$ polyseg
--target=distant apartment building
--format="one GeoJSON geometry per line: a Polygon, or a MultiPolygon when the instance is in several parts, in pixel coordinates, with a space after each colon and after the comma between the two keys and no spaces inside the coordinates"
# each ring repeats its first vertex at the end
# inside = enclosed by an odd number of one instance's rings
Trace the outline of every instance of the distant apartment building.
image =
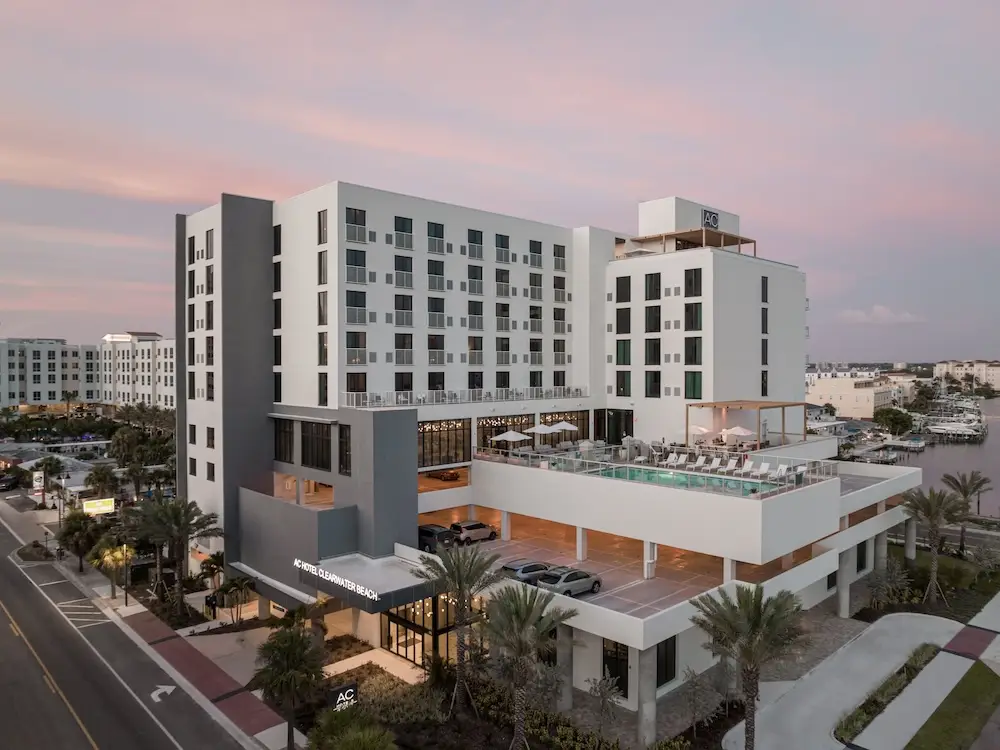
{"type": "Polygon", "coordinates": [[[807,384],[806,398],[811,403],[822,405],[829,403],[835,407],[839,418],[872,420],[875,410],[901,405],[901,391],[887,378],[881,376],[876,378],[835,377],[821,378],[807,384]]]}
{"type": "Polygon", "coordinates": [[[839,378],[854,379],[864,379],[868,380],[878,378],[882,374],[879,368],[870,366],[849,366],[845,364],[829,363],[816,363],[807,366],[805,372],[805,382],[807,389],[819,380],[839,378]]]}
{"type": "Polygon", "coordinates": [[[68,345],[65,339],[47,338],[0,338],[0,408],[15,407],[45,407],[62,404],[64,392],[74,393],[76,402],[86,403],[98,401],[100,392],[97,362],[97,345],[68,345]]]}
{"type": "Polygon", "coordinates": [[[101,403],[116,406],[134,405],[139,403],[166,408],[175,408],[175,341],[154,332],[126,332],[105,335],[100,346],[101,384],[99,399],[101,403]]]}
{"type": "Polygon", "coordinates": [[[1000,361],[992,360],[970,360],[964,361],[952,360],[935,363],[933,372],[934,378],[944,378],[949,375],[959,381],[964,381],[967,375],[972,375],[979,384],[988,385],[994,388],[1000,388],[1000,361]]]}

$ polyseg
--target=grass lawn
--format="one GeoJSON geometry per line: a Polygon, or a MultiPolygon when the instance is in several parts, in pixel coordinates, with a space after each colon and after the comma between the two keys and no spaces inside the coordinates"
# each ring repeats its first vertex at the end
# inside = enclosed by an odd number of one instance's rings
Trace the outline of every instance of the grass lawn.
{"type": "Polygon", "coordinates": [[[977,661],[926,722],[906,747],[906,750],[968,750],[978,737],[987,721],[1000,704],[1000,677],[988,667],[977,661]]]}

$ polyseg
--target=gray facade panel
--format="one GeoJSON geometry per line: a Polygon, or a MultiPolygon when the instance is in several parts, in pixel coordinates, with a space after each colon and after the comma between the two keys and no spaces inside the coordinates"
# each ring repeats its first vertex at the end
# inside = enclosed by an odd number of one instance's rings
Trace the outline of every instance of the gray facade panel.
{"type": "Polygon", "coordinates": [[[417,547],[418,506],[417,459],[417,410],[373,411],[374,437],[372,448],[373,504],[372,510],[374,519],[371,556],[392,555],[396,542],[412,547],[417,547]]]}
{"type": "Polygon", "coordinates": [[[179,497],[188,498],[187,463],[187,388],[186,359],[187,351],[186,310],[186,272],[187,268],[186,247],[187,243],[186,216],[178,213],[175,217],[175,355],[175,407],[176,429],[176,490],[179,497]]]}
{"type": "Polygon", "coordinates": [[[318,560],[358,551],[358,506],[348,506],[328,509],[316,513],[318,522],[317,531],[318,540],[317,555],[318,560]]]}

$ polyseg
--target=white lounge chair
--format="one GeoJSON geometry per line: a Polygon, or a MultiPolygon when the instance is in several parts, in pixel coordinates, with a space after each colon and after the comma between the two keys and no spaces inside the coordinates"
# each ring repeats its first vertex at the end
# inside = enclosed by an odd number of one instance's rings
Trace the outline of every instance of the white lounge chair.
{"type": "Polygon", "coordinates": [[[705,463],[706,459],[706,455],[699,455],[696,462],[689,462],[685,465],[685,469],[690,470],[701,470],[705,463]]]}
{"type": "Polygon", "coordinates": [[[669,467],[673,466],[678,462],[679,456],[675,453],[670,453],[666,459],[657,462],[657,465],[663,467],[669,467]]]}
{"type": "Polygon", "coordinates": [[[688,459],[688,454],[671,454],[675,457],[673,461],[668,461],[667,466],[671,468],[675,468],[681,465],[686,463],[688,459]]]}
{"type": "Polygon", "coordinates": [[[710,464],[700,467],[700,470],[704,472],[712,472],[716,471],[720,468],[721,462],[721,458],[715,457],[710,464]]]}
{"type": "Polygon", "coordinates": [[[737,469],[738,463],[738,459],[729,459],[727,465],[719,470],[719,473],[725,474],[734,473],[737,469]]]}
{"type": "Polygon", "coordinates": [[[748,476],[754,469],[754,461],[749,459],[744,462],[741,468],[735,471],[734,474],[738,476],[748,476]]]}
{"type": "Polygon", "coordinates": [[[770,462],[763,462],[759,468],[759,469],[750,471],[750,476],[753,478],[762,478],[769,474],[770,468],[770,462]]]}
{"type": "Polygon", "coordinates": [[[780,464],[777,469],[773,471],[768,474],[768,480],[778,480],[784,478],[786,475],[788,470],[788,466],[784,464],[780,464]]]}

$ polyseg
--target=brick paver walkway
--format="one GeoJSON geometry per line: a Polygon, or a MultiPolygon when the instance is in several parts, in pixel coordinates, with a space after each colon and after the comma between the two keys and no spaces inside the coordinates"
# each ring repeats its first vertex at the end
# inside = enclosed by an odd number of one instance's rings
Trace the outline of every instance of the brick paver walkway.
{"type": "Polygon", "coordinates": [[[997,634],[991,631],[970,626],[966,626],[945,646],[943,650],[971,659],[976,660],[980,658],[986,649],[990,646],[997,634]]]}

